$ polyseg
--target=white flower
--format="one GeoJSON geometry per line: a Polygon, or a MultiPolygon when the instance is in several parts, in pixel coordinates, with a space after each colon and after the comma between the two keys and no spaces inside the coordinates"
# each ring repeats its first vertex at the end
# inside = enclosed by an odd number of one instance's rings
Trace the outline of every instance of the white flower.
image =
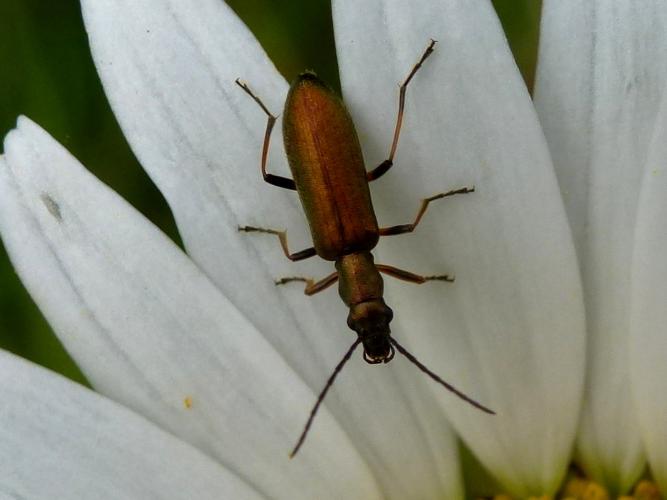
{"type": "MultiPolygon", "coordinates": [[[[394,168],[371,188],[381,225],[410,222],[423,197],[458,186],[476,185],[476,194],[435,203],[414,235],[382,239],[376,260],[426,274],[454,272],[457,283],[416,286],[386,280],[386,300],[395,310],[393,333],[439,374],[498,412],[494,418],[469,407],[431,382],[400,356],[386,366],[366,366],[357,355],[338,379],[297,459],[286,459],[316,394],[353,337],[345,328],[345,309],[332,291],[305,299],[298,287],[275,287],[272,279],[285,274],[325,275],[332,267],[321,261],[289,263],[273,238],[237,233],[238,224],[288,229],[292,250],[310,246],[297,195],[262,183],[258,164],[265,116],[233,82],[241,76],[278,114],[288,87],[245,26],[218,0],[196,2],[83,0],[83,11],[97,68],[114,111],[134,151],[170,203],[188,252],[188,257],[116,195],[89,174],[42,130],[24,117],[7,137],[0,165],[0,232],[17,270],[49,322],[99,393],[133,410],[142,417],[11,357],[0,356],[0,381],[0,388],[9,409],[0,415],[3,463],[15,458],[16,466],[0,471],[0,489],[31,497],[54,496],[55,475],[43,448],[56,448],[63,471],[81,471],[71,484],[58,484],[57,498],[114,497],[113,486],[130,498],[462,498],[464,494],[456,434],[508,492],[519,497],[555,493],[571,463],[586,370],[589,376],[578,450],[587,472],[613,489],[628,489],[644,465],[629,379],[630,275],[634,223],[643,163],[660,173],[663,151],[656,122],[663,83],[664,19],[667,9],[660,2],[546,2],[536,100],[547,141],[489,2],[465,0],[336,0],[333,9],[343,93],[356,123],[369,169],[387,156],[396,113],[397,88],[431,37],[440,43],[409,88],[404,126],[394,168]],[[591,350],[586,358],[584,310],[575,246],[582,269],[591,350]],[[570,218],[569,225],[550,158],[554,161],[570,218]]],[[[659,360],[645,370],[647,356],[660,356],[658,338],[648,345],[644,336],[659,336],[661,274],[658,228],[662,204],[657,174],[648,177],[638,232],[634,322],[634,372],[645,444],[654,465],[667,455],[666,438],[650,434],[664,400],[659,360]]],[[[270,154],[270,171],[289,176],[277,126],[270,154]]],[[[654,467],[659,482],[667,478],[654,467]]]]}
{"type": "Polygon", "coordinates": [[[665,277],[659,270],[664,266],[657,251],[666,233],[655,213],[664,210],[664,201],[656,200],[657,193],[665,193],[659,176],[667,157],[661,148],[665,136],[661,103],[667,75],[667,6],[662,2],[590,2],[583,0],[566,5],[548,1],[543,12],[541,47],[535,101],[560,182],[580,260],[585,297],[588,332],[587,383],[577,445],[578,456],[588,473],[617,493],[627,491],[645,467],[641,438],[650,455],[653,474],[667,489],[667,469],[658,465],[667,458],[667,434],[662,423],[665,413],[659,410],[665,403],[665,380],[655,356],[667,359],[667,353],[658,340],[662,333],[656,326],[665,313],[655,304],[664,294],[665,277]],[[641,206],[638,202],[644,177],[644,187],[641,206]],[[631,327],[631,304],[636,306],[631,327]],[[653,392],[662,385],[662,397],[653,392]],[[634,406],[633,393],[637,398],[639,413],[634,406]],[[634,369],[633,384],[630,384],[630,369],[634,369]],[[632,346],[634,355],[630,360],[627,352],[632,346]],[[633,278],[633,250],[636,255],[633,278]]]}

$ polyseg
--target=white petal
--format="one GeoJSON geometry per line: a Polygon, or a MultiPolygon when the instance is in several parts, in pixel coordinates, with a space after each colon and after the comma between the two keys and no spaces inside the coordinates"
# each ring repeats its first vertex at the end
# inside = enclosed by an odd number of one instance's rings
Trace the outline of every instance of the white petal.
{"type": "Polygon", "coordinates": [[[667,101],[663,99],[648,157],[638,208],[632,273],[632,310],[630,331],[632,392],[638,405],[640,428],[652,472],[663,492],[667,492],[667,434],[664,429],[667,412],[667,337],[664,332],[667,321],[667,252],[667,232],[665,228],[667,212],[667,101]]]}
{"type": "Polygon", "coordinates": [[[163,498],[167,499],[216,498],[256,499],[263,498],[239,478],[197,450],[122,407],[57,375],[0,350],[0,394],[4,403],[0,414],[0,492],[1,498],[60,499],[130,499],[163,498]]]}
{"type": "Polygon", "coordinates": [[[438,40],[435,51],[414,78],[408,90],[404,124],[394,169],[372,187],[382,226],[411,222],[422,198],[457,186],[476,185],[476,193],[434,202],[414,235],[381,241],[382,262],[425,274],[454,273],[458,280],[452,285],[433,283],[417,288],[389,281],[387,294],[396,305],[397,337],[409,336],[417,355],[448,379],[499,413],[492,418],[433,387],[458,432],[486,466],[517,496],[554,492],[567,465],[578,413],[583,366],[583,310],[573,245],[547,151],[531,103],[489,2],[420,0],[412,3],[398,0],[357,2],[340,0],[333,3],[338,55],[345,97],[356,120],[369,168],[379,164],[389,153],[398,100],[397,83],[403,81],[431,38],[438,40]]]}
{"type": "MultiPolygon", "coordinates": [[[[237,233],[237,226],[246,224],[287,230],[292,251],[312,245],[295,194],[262,183],[258,167],[266,118],[257,105],[234,84],[234,78],[243,77],[277,115],[288,88],[247,29],[220,0],[199,2],[196,10],[184,3],[163,1],[125,2],[95,0],[82,2],[95,61],[111,103],[133,149],[169,201],[189,253],[240,310],[249,318],[314,390],[318,391],[353,337],[346,330],[346,312],[332,290],[312,299],[305,298],[299,286],[276,288],[272,280],[283,275],[325,276],[333,269],[314,259],[296,266],[282,256],[276,237],[237,233]]],[[[326,403],[358,447],[388,497],[459,497],[461,491],[455,442],[447,425],[438,423],[442,415],[423,388],[426,382],[413,366],[396,362],[386,369],[366,367],[357,356],[344,371],[326,403]]],[[[269,171],[287,176],[279,124],[274,131],[269,171]]],[[[308,406],[299,408],[305,418],[308,406]]]]}
{"type": "Polygon", "coordinates": [[[323,412],[298,464],[288,461],[287,454],[302,426],[303,412],[314,396],[259,334],[175,245],[116,195],[85,171],[68,153],[33,123],[23,117],[5,142],[7,168],[0,170],[0,228],[8,251],[22,279],[59,336],[98,391],[122,403],[209,454],[272,498],[374,498],[375,484],[347,438],[327,412],[323,412]],[[348,480],[341,481],[329,471],[335,470],[348,480]]]}
{"type": "Polygon", "coordinates": [[[628,343],[630,271],[638,193],[667,68],[667,4],[661,0],[639,2],[629,1],[584,0],[565,2],[555,0],[544,3],[536,93],[536,104],[550,148],[574,233],[583,277],[589,335],[587,387],[578,443],[579,454],[588,473],[614,489],[627,490],[641,472],[644,461],[629,385],[628,343]]]}

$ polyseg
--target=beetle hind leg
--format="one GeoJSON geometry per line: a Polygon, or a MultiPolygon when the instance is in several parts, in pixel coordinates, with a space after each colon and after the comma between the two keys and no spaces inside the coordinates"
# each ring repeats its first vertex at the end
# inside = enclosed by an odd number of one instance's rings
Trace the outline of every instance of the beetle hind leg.
{"type": "Polygon", "coordinates": [[[292,282],[298,282],[296,281],[307,283],[304,292],[305,294],[311,296],[324,290],[338,281],[338,273],[335,272],[316,282],[312,278],[298,277],[285,277],[275,281],[275,285],[283,285],[292,282]]]}
{"type": "Polygon", "coordinates": [[[296,186],[293,180],[288,178],[267,173],[266,169],[271,133],[275,124],[277,117],[272,114],[258,96],[254,94],[247,84],[236,78],[235,83],[245,91],[261,108],[267,116],[267,123],[262,151],[261,164],[261,170],[264,181],[268,183],[285,189],[296,190],[296,186]]]}
{"type": "Polygon", "coordinates": [[[279,239],[283,252],[288,259],[292,261],[300,261],[316,255],[315,247],[310,247],[294,253],[290,253],[288,245],[286,231],[281,231],[251,226],[238,226],[238,231],[243,232],[257,232],[276,235],[279,239]]]}
{"type": "Polygon", "coordinates": [[[399,106],[395,128],[389,157],[378,166],[367,173],[367,178],[368,182],[378,179],[388,171],[393,165],[393,161],[399,139],[403,118],[405,103],[405,96],[408,84],[425,61],[434,50],[436,41],[431,39],[429,44],[418,61],[414,66],[406,78],[400,86],[399,97],[399,106]]]}

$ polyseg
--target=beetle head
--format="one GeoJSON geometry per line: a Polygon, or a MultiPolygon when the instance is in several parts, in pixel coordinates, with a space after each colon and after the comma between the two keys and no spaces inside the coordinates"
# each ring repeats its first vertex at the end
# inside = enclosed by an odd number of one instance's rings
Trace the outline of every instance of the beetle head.
{"type": "Polygon", "coordinates": [[[386,305],[382,299],[376,299],[352,305],[348,317],[348,326],[357,333],[364,347],[364,358],[369,364],[385,363],[389,362],[394,356],[394,349],[389,341],[390,333],[389,324],[393,317],[393,311],[386,305]]]}

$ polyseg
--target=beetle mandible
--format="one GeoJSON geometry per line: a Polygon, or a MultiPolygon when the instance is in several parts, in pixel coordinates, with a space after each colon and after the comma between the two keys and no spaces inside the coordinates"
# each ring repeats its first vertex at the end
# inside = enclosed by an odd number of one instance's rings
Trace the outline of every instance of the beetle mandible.
{"type": "Polygon", "coordinates": [[[261,157],[261,172],[266,183],[298,192],[310,227],[314,246],[294,253],[290,252],[285,231],[248,226],[239,226],[239,231],[268,233],[278,236],[284,254],[294,262],[317,255],[335,263],[336,272],[316,282],[310,278],[292,277],[277,280],[276,285],[300,280],[306,283],[305,293],[312,296],[339,281],[339,295],[350,309],[346,324],[359,335],[332,374],[321,392],[299,439],[290,456],[294,456],[302,444],[318,409],[335,378],[359,344],[363,345],[365,361],[372,364],[386,363],[394,357],[394,347],[431,378],[477,408],[491,414],[495,413],[447,383],[421,363],[391,336],[389,325],[394,313],[384,302],[382,273],[417,284],[432,280],[453,281],[449,275],[423,276],[390,266],[375,263],[371,251],[377,244],[380,236],[404,234],[415,230],[431,201],[455,195],[474,192],[474,187],[465,187],[445,192],[423,199],[413,223],[387,227],[378,227],[370,196],[369,183],[381,177],[392,167],[401,129],[407,86],[424,62],[433,53],[436,40],[431,41],[400,87],[398,113],[389,158],[367,173],[364,163],[361,148],[353,122],[342,100],[312,72],[304,72],[292,83],[285,104],[283,118],[284,145],[293,179],[266,173],[266,166],[271,132],[277,119],[246,84],[237,79],[236,83],[259,105],[268,117],[261,157]]]}

